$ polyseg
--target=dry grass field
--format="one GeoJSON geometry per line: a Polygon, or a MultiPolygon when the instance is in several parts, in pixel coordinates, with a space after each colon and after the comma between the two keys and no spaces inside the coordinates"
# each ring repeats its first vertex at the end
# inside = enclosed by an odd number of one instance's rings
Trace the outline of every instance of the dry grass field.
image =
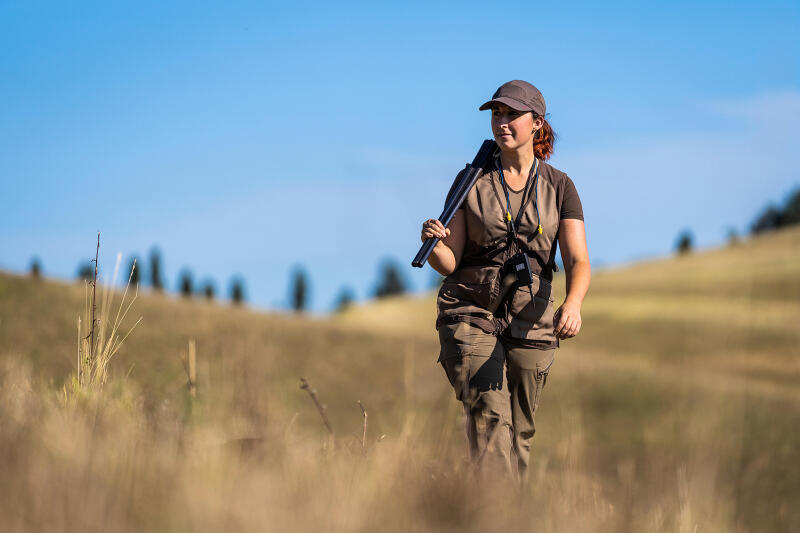
{"type": "MultiPolygon", "coordinates": [[[[397,298],[355,307],[343,315],[320,319],[266,313],[148,293],[140,294],[124,326],[144,318],[110,363],[110,377],[102,391],[86,391],[71,384],[78,367],[77,317],[84,312],[85,287],[0,273],[0,521],[3,531],[581,531],[638,531],[721,532],[800,531],[800,305],[800,229],[787,229],[727,247],[595,272],[583,311],[583,331],[561,345],[538,411],[530,487],[519,493],[504,485],[476,483],[466,462],[461,411],[437,362],[434,297],[397,298]],[[306,377],[325,404],[336,437],[330,439],[308,394],[299,387],[299,378],[306,377]],[[189,394],[182,358],[193,338],[197,348],[197,392],[189,394]],[[364,441],[361,401],[369,423],[364,441]]],[[[564,277],[558,278],[556,302],[563,301],[564,277]]]]}

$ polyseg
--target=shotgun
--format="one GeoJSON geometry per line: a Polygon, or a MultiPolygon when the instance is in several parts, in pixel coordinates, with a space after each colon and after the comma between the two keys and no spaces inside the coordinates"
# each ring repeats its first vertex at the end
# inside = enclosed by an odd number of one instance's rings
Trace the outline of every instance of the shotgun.
{"type": "MultiPolygon", "coordinates": [[[[482,173],[490,158],[497,146],[494,140],[484,140],[472,163],[467,165],[456,179],[451,187],[451,192],[446,199],[444,209],[438,219],[446,228],[449,223],[473,186],[482,173]]],[[[411,264],[415,267],[421,268],[427,260],[432,251],[440,239],[436,237],[430,237],[424,242],[411,264]]]]}

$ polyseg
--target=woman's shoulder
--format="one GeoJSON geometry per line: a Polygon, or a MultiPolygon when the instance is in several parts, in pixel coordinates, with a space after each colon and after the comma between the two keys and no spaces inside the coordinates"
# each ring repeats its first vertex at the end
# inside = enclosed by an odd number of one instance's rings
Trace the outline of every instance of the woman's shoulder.
{"type": "Polygon", "coordinates": [[[570,180],[569,176],[563,171],[542,160],[539,160],[539,177],[550,181],[555,187],[562,186],[570,180]]]}

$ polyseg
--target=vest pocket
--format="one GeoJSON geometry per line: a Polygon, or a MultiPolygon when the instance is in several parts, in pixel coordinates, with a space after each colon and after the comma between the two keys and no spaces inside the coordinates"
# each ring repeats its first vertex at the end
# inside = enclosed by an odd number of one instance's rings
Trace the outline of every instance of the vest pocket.
{"type": "Polygon", "coordinates": [[[458,269],[452,274],[446,277],[439,292],[437,303],[439,315],[458,314],[466,314],[486,312],[491,302],[498,269],[472,266],[458,269]]]}

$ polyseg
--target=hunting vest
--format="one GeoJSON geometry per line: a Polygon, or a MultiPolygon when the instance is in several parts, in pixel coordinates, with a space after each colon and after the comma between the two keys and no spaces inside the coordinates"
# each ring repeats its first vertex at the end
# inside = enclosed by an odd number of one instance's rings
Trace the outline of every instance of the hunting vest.
{"type": "Polygon", "coordinates": [[[518,221],[516,239],[510,231],[505,219],[506,200],[498,169],[499,159],[495,156],[493,168],[485,170],[470,191],[461,206],[465,215],[467,239],[461,260],[454,272],[445,278],[438,294],[436,327],[457,322],[468,322],[493,335],[503,334],[518,339],[526,339],[531,346],[543,349],[550,349],[559,347],[558,339],[553,333],[553,295],[551,281],[556,267],[554,262],[566,174],[539,160],[538,165],[538,179],[530,178],[518,213],[511,214],[518,221]],[[493,315],[488,310],[501,293],[500,269],[506,261],[520,250],[528,254],[533,275],[533,299],[528,285],[512,288],[493,315]],[[543,233],[538,233],[537,228],[541,223],[543,233]]]}

